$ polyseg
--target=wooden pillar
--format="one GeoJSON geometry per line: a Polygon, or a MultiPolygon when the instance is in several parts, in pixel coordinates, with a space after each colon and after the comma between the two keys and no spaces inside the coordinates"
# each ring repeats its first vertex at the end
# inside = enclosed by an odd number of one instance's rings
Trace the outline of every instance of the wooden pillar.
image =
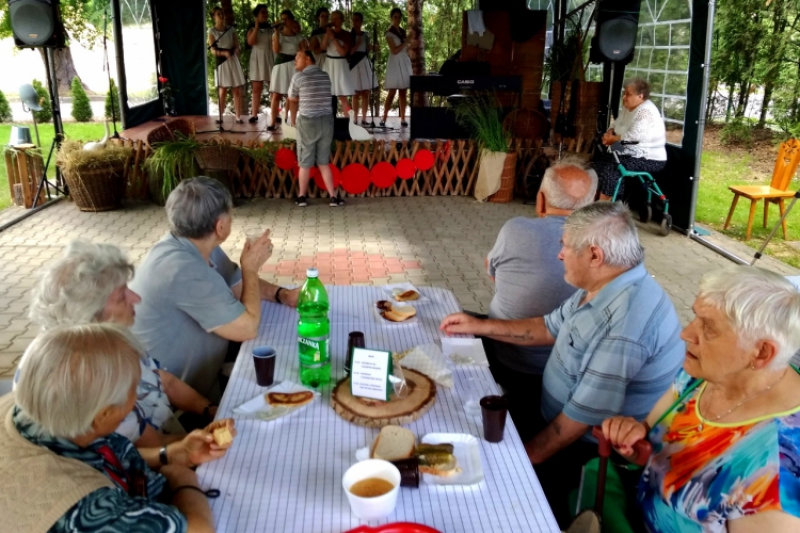
{"type": "MultiPolygon", "coordinates": [[[[419,76],[426,75],[425,58],[425,48],[423,28],[423,0],[407,0],[408,12],[408,38],[411,42],[408,51],[411,62],[413,75],[419,76]]],[[[411,103],[412,106],[421,107],[425,105],[425,97],[424,93],[415,93],[415,101],[411,103]]]]}

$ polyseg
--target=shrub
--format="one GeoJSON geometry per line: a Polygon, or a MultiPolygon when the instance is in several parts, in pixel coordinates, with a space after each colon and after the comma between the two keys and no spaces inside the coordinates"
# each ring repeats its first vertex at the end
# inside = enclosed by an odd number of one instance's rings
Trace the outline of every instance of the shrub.
{"type": "Polygon", "coordinates": [[[39,103],[42,108],[42,111],[33,112],[36,121],[40,123],[46,123],[52,121],[52,110],[49,92],[47,88],[44,87],[40,81],[33,79],[32,84],[39,98],[39,103]]]}
{"type": "Polygon", "coordinates": [[[109,119],[115,116],[117,120],[120,120],[119,96],[116,84],[111,78],[109,91],[107,92],[105,102],[105,117],[109,119]],[[113,116],[112,113],[112,104],[113,106],[113,116]]]}
{"type": "Polygon", "coordinates": [[[73,78],[71,87],[72,103],[72,117],[78,122],[88,122],[92,120],[93,114],[89,100],[78,76],[73,78]]]}
{"type": "Polygon", "coordinates": [[[725,125],[720,132],[720,141],[726,145],[742,145],[747,147],[751,147],[753,142],[753,130],[752,125],[739,118],[737,118],[725,125]]]}
{"type": "Polygon", "coordinates": [[[0,123],[7,122],[12,122],[13,118],[10,106],[4,94],[0,90],[0,123]]]}

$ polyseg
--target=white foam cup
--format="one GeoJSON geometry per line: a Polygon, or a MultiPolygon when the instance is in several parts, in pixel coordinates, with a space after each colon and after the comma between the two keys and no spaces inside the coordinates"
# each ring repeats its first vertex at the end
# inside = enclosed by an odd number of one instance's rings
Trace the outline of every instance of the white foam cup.
{"type": "Polygon", "coordinates": [[[401,476],[397,467],[388,461],[377,459],[368,459],[355,464],[346,471],[343,477],[342,484],[350,504],[352,513],[358,518],[366,521],[382,519],[392,514],[396,506],[400,486],[401,476]],[[390,492],[377,497],[365,498],[354,495],[350,492],[350,488],[357,482],[369,478],[379,478],[390,482],[394,487],[390,492]]]}

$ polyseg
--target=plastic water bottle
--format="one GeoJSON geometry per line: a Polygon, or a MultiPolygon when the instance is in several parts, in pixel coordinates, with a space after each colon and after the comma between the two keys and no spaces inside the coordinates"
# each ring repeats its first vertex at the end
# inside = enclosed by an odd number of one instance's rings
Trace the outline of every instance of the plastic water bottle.
{"type": "Polygon", "coordinates": [[[330,326],[328,317],[329,305],[327,293],[323,285],[318,278],[318,272],[316,268],[308,268],[307,273],[307,279],[300,291],[297,308],[299,313],[298,330],[298,349],[300,368],[300,379],[302,384],[314,388],[330,383],[330,353],[329,348],[330,326]]]}

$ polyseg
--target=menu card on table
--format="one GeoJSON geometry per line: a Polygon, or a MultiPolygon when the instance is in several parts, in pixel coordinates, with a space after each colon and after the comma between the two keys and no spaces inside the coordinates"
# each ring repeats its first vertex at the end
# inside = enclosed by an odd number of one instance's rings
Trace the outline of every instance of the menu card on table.
{"type": "Polygon", "coordinates": [[[351,390],[351,395],[384,401],[388,401],[390,392],[388,377],[392,372],[392,357],[391,352],[357,347],[353,349],[350,378],[351,390]]]}

